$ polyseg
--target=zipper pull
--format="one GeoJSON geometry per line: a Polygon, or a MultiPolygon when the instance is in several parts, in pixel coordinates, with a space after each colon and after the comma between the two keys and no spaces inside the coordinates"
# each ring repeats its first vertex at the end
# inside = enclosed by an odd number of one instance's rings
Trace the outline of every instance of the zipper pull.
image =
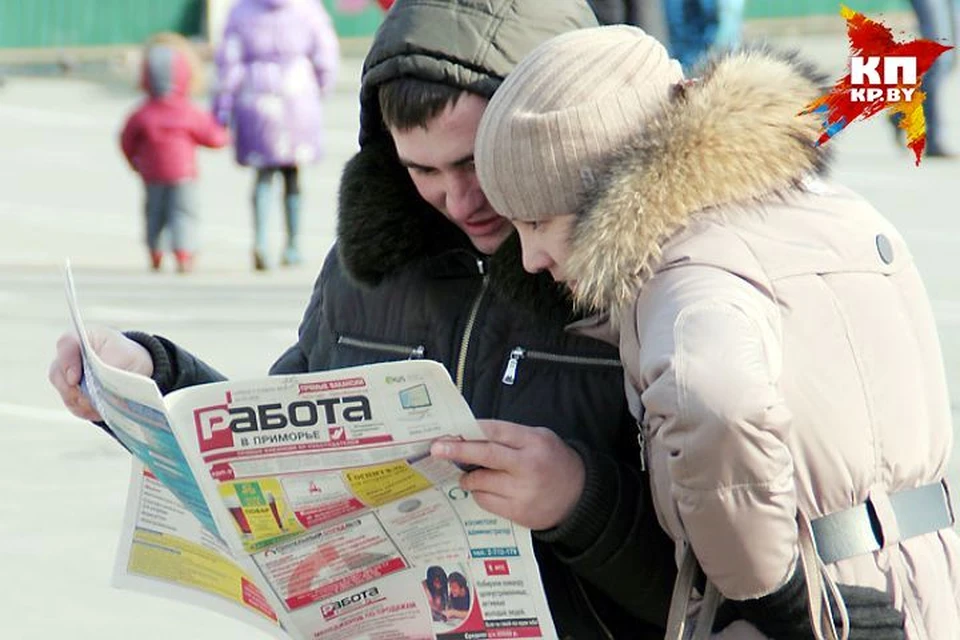
{"type": "Polygon", "coordinates": [[[511,351],[510,358],[508,362],[501,382],[506,385],[513,385],[516,378],[516,372],[520,359],[524,357],[526,351],[521,347],[517,347],[511,351]]]}
{"type": "Polygon", "coordinates": [[[485,261],[481,258],[476,258],[476,262],[478,269],[479,275],[486,275],[486,266],[485,261]]]}
{"type": "Polygon", "coordinates": [[[425,349],[424,345],[419,345],[411,351],[410,355],[408,359],[421,359],[424,357],[425,349]]]}

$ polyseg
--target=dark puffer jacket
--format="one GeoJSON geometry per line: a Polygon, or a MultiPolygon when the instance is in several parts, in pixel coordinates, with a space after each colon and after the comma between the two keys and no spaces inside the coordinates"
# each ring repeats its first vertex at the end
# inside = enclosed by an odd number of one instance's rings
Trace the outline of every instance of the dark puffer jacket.
{"type": "MultiPolygon", "coordinates": [[[[545,3],[519,0],[398,1],[387,17],[365,62],[361,102],[361,150],[345,167],[341,186],[337,250],[328,257],[300,326],[299,339],[271,368],[273,374],[305,372],[405,358],[430,358],[445,364],[478,418],[495,418],[550,428],[576,448],[586,462],[586,491],[571,517],[555,529],[535,532],[535,546],[551,610],[562,638],[661,638],[675,572],[672,546],[660,528],[650,504],[647,476],[639,468],[637,429],[626,406],[617,351],[599,342],[563,331],[573,317],[569,304],[548,278],[524,274],[515,237],[490,258],[476,253],[466,236],[419,197],[382,124],[376,97],[377,85],[401,75],[440,80],[488,97],[524,54],[551,35],[596,23],[584,0],[545,3]]],[[[153,342],[170,364],[158,363],[156,377],[168,389],[213,380],[219,374],[162,338],[153,342]]]]}

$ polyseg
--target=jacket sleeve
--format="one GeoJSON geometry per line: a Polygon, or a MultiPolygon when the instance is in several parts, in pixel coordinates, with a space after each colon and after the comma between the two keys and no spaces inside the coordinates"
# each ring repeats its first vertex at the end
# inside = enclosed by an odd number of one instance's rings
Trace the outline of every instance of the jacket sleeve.
{"type": "Polygon", "coordinates": [[[127,120],[122,130],[120,137],[120,147],[131,168],[137,171],[136,162],[136,157],[141,135],[141,128],[139,111],[131,115],[127,120]]]}
{"type": "Polygon", "coordinates": [[[204,112],[198,110],[195,114],[193,131],[192,135],[195,142],[200,145],[211,148],[220,148],[224,146],[228,143],[230,138],[228,129],[221,125],[211,114],[204,112]]]}
{"type": "Polygon", "coordinates": [[[181,388],[226,380],[225,376],[192,354],[165,338],[137,331],[127,331],[124,335],[142,345],[150,353],[154,366],[152,378],[162,393],[166,394],[181,388]]]}
{"type": "Polygon", "coordinates": [[[793,573],[797,555],[796,501],[793,459],[787,445],[791,418],[779,387],[782,352],[778,310],[775,301],[760,287],[721,268],[690,265],[667,270],[646,283],[635,307],[640,350],[638,357],[646,443],[652,466],[653,485],[665,526],[677,537],[686,537],[707,575],[725,597],[739,600],[764,596],[783,586],[793,573]]]}
{"type": "Polygon", "coordinates": [[[665,623],[677,570],[674,558],[674,545],[659,525],[651,499],[647,475],[640,468],[641,456],[633,422],[624,424],[621,433],[622,442],[616,457],[593,450],[578,442],[569,442],[585,463],[586,479],[584,491],[572,514],[556,528],[533,533],[538,540],[552,543],[555,554],[578,574],[634,616],[662,627],[665,623]]]}
{"type": "MultiPolygon", "coordinates": [[[[186,351],[164,338],[139,331],[126,331],[123,335],[144,347],[150,354],[154,367],[152,378],[163,395],[180,388],[224,380],[224,376],[186,351]]],[[[94,423],[112,437],[126,449],[127,447],[104,421],[95,421],[94,423]]]]}
{"type": "Polygon", "coordinates": [[[329,95],[333,90],[339,70],[340,56],[339,41],[329,16],[321,3],[311,3],[312,22],[314,26],[314,38],[309,56],[313,67],[315,76],[322,95],[329,95]]]}
{"type": "Polygon", "coordinates": [[[215,55],[216,75],[216,88],[213,95],[211,111],[219,124],[226,126],[231,122],[235,96],[241,85],[245,72],[243,60],[243,41],[239,33],[239,19],[236,8],[228,17],[223,37],[215,55]]]}

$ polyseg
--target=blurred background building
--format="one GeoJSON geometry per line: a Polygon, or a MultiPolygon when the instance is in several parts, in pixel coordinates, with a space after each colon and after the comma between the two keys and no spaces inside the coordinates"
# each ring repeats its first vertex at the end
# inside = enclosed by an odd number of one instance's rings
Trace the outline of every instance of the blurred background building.
{"type": "MultiPolygon", "coordinates": [[[[99,48],[138,44],[157,31],[176,31],[203,41],[217,38],[229,0],[0,0],[0,50],[30,50],[37,54],[65,48],[99,48]]],[[[788,29],[790,24],[807,28],[836,28],[844,23],[837,19],[840,0],[746,0],[745,17],[747,21],[780,22],[788,29]]],[[[381,21],[382,11],[374,0],[322,0],[334,20],[338,34],[343,38],[361,38],[371,36],[381,21]]],[[[848,0],[847,5],[871,15],[910,11],[909,0],[848,0]]]]}
{"type": "MultiPolygon", "coordinates": [[[[141,43],[154,33],[161,31],[174,31],[203,40],[215,38],[222,28],[222,20],[232,2],[227,0],[0,0],[0,49],[40,49],[70,47],[100,47],[141,43]]],[[[338,34],[345,38],[372,35],[381,20],[382,11],[374,0],[322,0],[335,21],[338,34]]]]}

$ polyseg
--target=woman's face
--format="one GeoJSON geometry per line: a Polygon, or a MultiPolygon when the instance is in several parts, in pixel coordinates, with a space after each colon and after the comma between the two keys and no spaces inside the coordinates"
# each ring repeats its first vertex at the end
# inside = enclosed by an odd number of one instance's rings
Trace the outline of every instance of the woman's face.
{"type": "Polygon", "coordinates": [[[572,287],[574,283],[569,280],[565,272],[565,267],[570,251],[570,236],[576,218],[575,214],[561,214],[533,222],[513,221],[522,245],[523,261],[524,269],[531,273],[548,271],[556,282],[572,287]]]}

